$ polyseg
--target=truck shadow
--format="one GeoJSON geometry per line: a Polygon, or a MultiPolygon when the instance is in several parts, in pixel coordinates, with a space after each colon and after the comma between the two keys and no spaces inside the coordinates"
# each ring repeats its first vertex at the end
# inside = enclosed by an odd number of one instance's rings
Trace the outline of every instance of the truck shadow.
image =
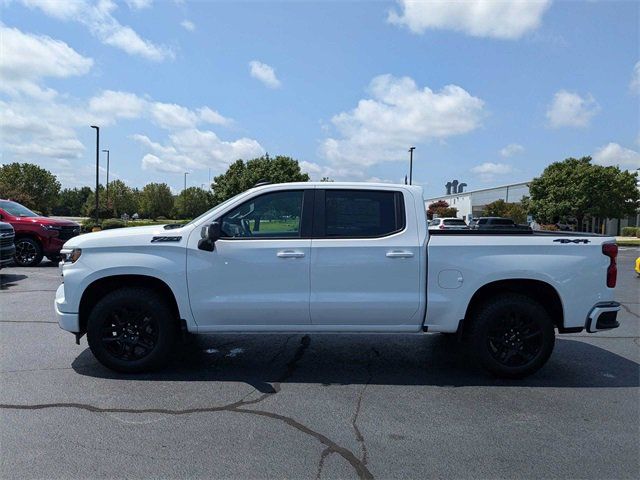
{"type": "Polygon", "coordinates": [[[546,366],[534,375],[520,380],[507,380],[492,378],[469,360],[458,343],[439,335],[271,335],[238,335],[198,336],[180,348],[168,366],[162,371],[144,374],[121,374],[108,370],[97,362],[88,348],[73,361],[72,367],[78,374],[105,379],[128,379],[132,381],[188,381],[243,382],[253,386],[262,393],[275,393],[274,384],[286,383],[345,384],[468,386],[587,388],[637,387],[640,383],[640,364],[601,348],[581,341],[558,338],[554,353],[546,366]]]}
{"type": "Polygon", "coordinates": [[[10,274],[0,273],[0,290],[6,290],[17,285],[17,283],[24,279],[28,278],[27,275],[19,274],[10,274]]]}

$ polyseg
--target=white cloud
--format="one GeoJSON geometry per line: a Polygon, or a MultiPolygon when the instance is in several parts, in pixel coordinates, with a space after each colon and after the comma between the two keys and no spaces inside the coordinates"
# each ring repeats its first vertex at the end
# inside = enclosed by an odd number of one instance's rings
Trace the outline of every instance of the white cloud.
{"type": "Polygon", "coordinates": [[[479,175],[480,179],[485,182],[489,181],[493,181],[496,177],[506,175],[512,172],[513,168],[509,164],[499,163],[486,162],[476,166],[471,169],[472,172],[479,175]]]}
{"type": "Polygon", "coordinates": [[[544,14],[551,4],[551,0],[471,0],[463,1],[441,0],[418,1],[410,0],[398,0],[401,12],[393,10],[389,12],[388,21],[393,24],[404,26],[414,33],[419,34],[424,33],[428,29],[443,29],[456,31],[477,37],[489,37],[503,39],[517,39],[539,27],[544,14]]]}
{"type": "Polygon", "coordinates": [[[0,37],[2,41],[2,50],[0,56],[0,90],[11,95],[24,94],[42,99],[50,99],[56,94],[55,90],[44,88],[39,84],[44,77],[53,77],[62,78],[87,74],[93,64],[93,60],[83,56],[71,48],[64,42],[48,37],[24,33],[15,28],[11,28],[0,25],[0,37]]]}
{"type": "Polygon", "coordinates": [[[611,142],[600,148],[594,153],[593,158],[595,163],[606,166],[618,166],[623,169],[634,170],[640,167],[640,152],[635,151],[624,147],[616,143],[611,142]]]}
{"type": "Polygon", "coordinates": [[[184,129],[169,135],[169,141],[165,144],[156,143],[143,135],[135,135],[131,137],[152,152],[143,157],[142,165],[144,169],[151,169],[164,172],[179,172],[191,169],[202,169],[208,167],[219,169],[225,168],[234,161],[240,158],[246,159],[260,156],[265,153],[264,148],[255,140],[248,138],[241,138],[234,141],[221,140],[214,132],[195,129],[184,129]]]}
{"type": "Polygon", "coordinates": [[[151,115],[155,122],[160,126],[167,129],[184,128],[191,128],[196,125],[198,118],[194,112],[185,107],[175,104],[163,103],[157,102],[151,105],[151,115]]]}
{"type": "Polygon", "coordinates": [[[583,97],[576,93],[563,90],[556,92],[552,101],[547,110],[546,115],[550,126],[554,128],[565,127],[585,127],[589,126],[591,119],[599,112],[600,108],[594,98],[589,94],[583,97]]]}
{"type": "Polygon", "coordinates": [[[126,0],[126,2],[129,7],[130,8],[134,10],[140,10],[148,8],[152,5],[153,1],[154,0],[126,0]]]}
{"type": "Polygon", "coordinates": [[[190,32],[195,31],[196,28],[194,23],[192,21],[184,19],[180,24],[183,28],[190,32]]]}
{"type": "Polygon", "coordinates": [[[266,86],[270,88],[279,88],[281,84],[280,80],[276,77],[275,71],[273,67],[261,62],[254,60],[249,62],[250,72],[251,76],[259,80],[266,86]]]}
{"type": "Polygon", "coordinates": [[[368,166],[387,161],[406,161],[406,150],[409,145],[414,145],[433,139],[444,139],[451,136],[467,133],[479,127],[483,116],[483,101],[457,85],[448,85],[436,92],[427,87],[419,88],[413,79],[406,77],[399,78],[391,75],[381,75],[373,79],[369,86],[369,92],[373,98],[360,100],[353,110],[337,114],[330,120],[340,135],[338,138],[326,138],[321,145],[320,152],[334,167],[345,168],[368,166]]]}
{"type": "Polygon", "coordinates": [[[640,61],[638,61],[635,65],[633,70],[632,77],[629,87],[632,92],[636,94],[640,94],[640,61]]]}
{"type": "Polygon", "coordinates": [[[105,90],[101,94],[90,99],[89,104],[90,111],[113,118],[139,118],[145,110],[147,102],[143,99],[132,93],[119,91],[105,90]]]}
{"type": "Polygon", "coordinates": [[[155,44],[142,38],[130,27],[122,25],[111,13],[118,7],[112,0],[101,0],[95,3],[90,3],[85,0],[22,0],[23,4],[32,9],[39,9],[47,15],[60,20],[79,22],[88,28],[90,32],[102,42],[120,49],[131,55],[137,55],[152,61],[160,61],[174,57],[174,53],[167,47],[155,44]]]}
{"type": "Polygon", "coordinates": [[[197,110],[198,111],[199,118],[203,121],[211,124],[226,125],[233,123],[231,119],[225,117],[216,111],[208,107],[204,107],[197,110]]]}
{"type": "Polygon", "coordinates": [[[513,143],[506,146],[500,150],[500,155],[506,158],[524,152],[524,147],[519,144],[513,143]]]}

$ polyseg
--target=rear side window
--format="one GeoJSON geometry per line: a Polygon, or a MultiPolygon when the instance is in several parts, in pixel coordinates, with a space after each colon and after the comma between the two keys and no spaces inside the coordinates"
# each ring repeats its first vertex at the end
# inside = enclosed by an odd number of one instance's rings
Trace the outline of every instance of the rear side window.
{"type": "Polygon", "coordinates": [[[401,192],[385,191],[353,190],[342,190],[326,189],[324,193],[324,215],[320,215],[320,218],[324,217],[324,225],[320,225],[319,234],[326,237],[361,238],[386,236],[405,229],[405,219],[403,198],[401,192]]]}

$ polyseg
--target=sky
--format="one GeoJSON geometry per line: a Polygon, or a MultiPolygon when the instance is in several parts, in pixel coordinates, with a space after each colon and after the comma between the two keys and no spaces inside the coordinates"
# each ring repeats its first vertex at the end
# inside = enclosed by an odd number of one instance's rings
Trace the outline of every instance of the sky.
{"type": "MultiPolygon", "coordinates": [[[[640,167],[640,1],[500,1],[250,2],[176,1],[0,0],[0,163],[34,162],[56,174],[64,187],[95,185],[95,132],[89,125],[101,126],[100,149],[110,149],[110,177],[140,187],[149,182],[167,182],[176,193],[182,189],[186,171],[188,186],[208,186],[209,178],[224,172],[231,162],[265,154],[295,157],[315,181],[327,176],[335,180],[403,182],[409,168],[409,146],[415,146],[413,180],[424,187],[426,197],[443,194],[447,182],[457,178],[471,190],[527,180],[539,175],[548,164],[572,156],[592,155],[596,163],[634,170],[640,167]]],[[[101,179],[104,183],[106,157],[101,152],[101,179]]]]}

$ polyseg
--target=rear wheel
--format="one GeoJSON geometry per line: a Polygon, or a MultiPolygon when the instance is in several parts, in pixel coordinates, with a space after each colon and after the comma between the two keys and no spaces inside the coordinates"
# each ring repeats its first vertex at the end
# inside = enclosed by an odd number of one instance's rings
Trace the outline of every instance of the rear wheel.
{"type": "Polygon", "coordinates": [[[555,333],[553,323],[545,309],[537,302],[526,296],[518,294],[505,294],[485,302],[477,311],[466,334],[474,357],[483,367],[495,376],[510,378],[522,378],[535,372],[545,364],[553,351],[555,340],[555,333]]]}
{"type": "Polygon", "coordinates": [[[23,267],[30,267],[37,266],[41,261],[43,257],[42,249],[38,241],[28,237],[15,239],[15,246],[16,250],[14,260],[17,265],[23,267]]]}
{"type": "Polygon", "coordinates": [[[89,316],[87,327],[87,339],[92,353],[103,365],[115,371],[129,373],[153,370],[161,367],[168,361],[178,334],[178,322],[164,300],[154,291],[142,288],[122,288],[108,294],[97,303],[89,316]]]}

